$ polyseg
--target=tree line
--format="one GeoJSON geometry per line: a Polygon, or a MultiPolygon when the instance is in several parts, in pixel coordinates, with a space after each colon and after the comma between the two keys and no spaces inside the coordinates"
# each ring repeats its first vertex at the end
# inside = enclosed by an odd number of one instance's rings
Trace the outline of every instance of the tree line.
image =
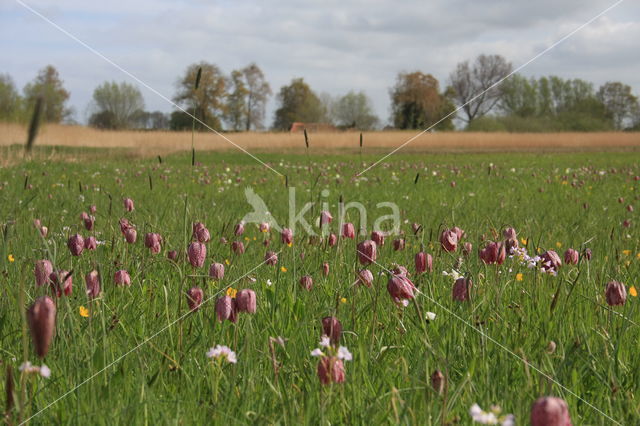
{"type": "MultiPolygon", "coordinates": [[[[592,83],[581,79],[565,79],[555,76],[528,78],[513,72],[513,66],[501,55],[479,55],[473,62],[463,61],[451,72],[444,88],[433,75],[419,71],[398,73],[394,84],[389,90],[391,108],[390,127],[401,129],[419,129],[454,130],[456,123],[471,131],[503,131],[518,132],[640,130],[640,103],[629,85],[619,82],[607,82],[596,89],[592,83]]],[[[266,105],[273,92],[263,72],[255,62],[226,74],[215,64],[203,61],[188,66],[176,82],[173,100],[180,108],[169,114],[158,111],[146,111],[143,95],[136,86],[125,82],[107,81],[95,88],[89,110],[89,126],[104,129],[139,129],[204,130],[208,128],[229,131],[289,130],[294,122],[333,124],[337,128],[367,130],[379,128],[383,122],[374,114],[371,99],[362,91],[354,91],[338,96],[315,92],[303,78],[294,78],[275,94],[277,105],[271,125],[266,124],[266,105]]],[[[44,100],[43,120],[56,123],[70,121],[73,111],[68,106],[69,95],[57,70],[49,64],[19,93],[10,75],[0,75],[0,121],[26,122],[38,97],[44,100]]]]}

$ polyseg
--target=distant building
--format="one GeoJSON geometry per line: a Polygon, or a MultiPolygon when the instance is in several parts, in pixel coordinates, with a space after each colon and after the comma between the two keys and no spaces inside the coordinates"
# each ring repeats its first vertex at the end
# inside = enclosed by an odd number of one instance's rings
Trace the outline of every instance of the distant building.
{"type": "Polygon", "coordinates": [[[297,132],[303,132],[305,128],[309,133],[316,132],[330,132],[337,131],[336,127],[328,123],[311,123],[295,122],[291,125],[290,132],[294,133],[297,132]]]}

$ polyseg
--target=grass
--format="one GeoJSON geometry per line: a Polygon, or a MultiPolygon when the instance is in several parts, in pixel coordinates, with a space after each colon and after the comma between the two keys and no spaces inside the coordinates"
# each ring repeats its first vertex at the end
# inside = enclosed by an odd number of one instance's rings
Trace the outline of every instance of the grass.
{"type": "MultiPolygon", "coordinates": [[[[299,205],[309,199],[327,202],[336,219],[338,200],[362,202],[371,218],[391,212],[377,203],[392,201],[399,206],[407,249],[393,252],[391,237],[379,251],[378,264],[370,267],[376,278],[372,288],[353,286],[357,264],[354,240],[343,240],[334,248],[312,245],[299,230],[291,247],[283,246],[277,234],[266,235],[250,224],[242,238],[247,252],[237,257],[219,238],[235,239],[232,226],[251,210],[244,197],[244,187],[253,186],[280,223],[288,219],[286,181],[239,153],[198,153],[192,169],[190,152],[156,158],[99,158],[100,152],[82,149],[83,162],[47,161],[49,148],[35,146],[34,159],[0,169],[0,224],[7,230],[0,253],[0,360],[20,378],[17,368],[23,360],[21,311],[48,290],[34,286],[34,260],[49,257],[57,267],[74,271],[74,294],[58,300],[57,332],[45,362],[52,370],[51,379],[32,377],[24,386],[28,401],[21,414],[16,407],[8,415],[15,420],[39,413],[33,424],[143,424],[352,423],[470,424],[469,407],[476,402],[485,409],[494,403],[526,425],[532,402],[541,395],[557,395],[567,400],[574,424],[639,424],[637,397],[640,378],[638,299],[631,296],[623,307],[609,308],[604,299],[604,284],[614,279],[634,286],[640,265],[636,215],[625,208],[637,202],[640,153],[468,154],[400,154],[356,179],[354,175],[379,157],[368,154],[323,155],[315,152],[312,134],[310,156],[266,153],[260,157],[287,177],[288,185],[296,188],[299,205]],[[496,240],[504,227],[513,225],[529,251],[591,248],[594,258],[577,266],[562,266],[556,278],[525,268],[512,258],[499,267],[481,264],[476,253],[486,239],[496,240]],[[335,314],[344,326],[343,343],[353,354],[343,385],[322,386],[316,376],[317,359],[309,356],[321,337],[320,319],[335,314]],[[457,224],[475,248],[459,267],[474,281],[472,301],[460,304],[451,299],[452,279],[441,274],[460,262],[459,256],[443,252],[437,243],[440,229],[457,224]],[[241,314],[237,324],[215,322],[214,301],[230,287],[255,289],[259,308],[255,315],[241,314]],[[184,260],[174,264],[165,257],[169,249],[185,251],[194,221],[203,221],[212,233],[204,269],[195,270],[184,260]],[[405,265],[422,293],[405,309],[396,308],[386,290],[386,271],[395,263],[405,265]],[[88,237],[78,216],[92,204],[97,206],[94,236],[105,243],[75,259],[66,248],[67,236],[77,232],[88,237]],[[228,345],[237,353],[239,363],[215,366],[204,355],[215,344],[228,345]],[[94,268],[102,273],[103,297],[90,303],[84,293],[84,275],[94,268]],[[203,288],[208,301],[197,313],[187,314],[184,291],[195,284],[203,288]],[[416,276],[412,259],[422,244],[434,257],[434,273],[416,276]],[[159,232],[164,238],[162,254],[153,256],[142,243],[145,232],[159,232]],[[126,245],[117,225],[124,216],[138,228],[138,243],[126,245]],[[215,283],[204,276],[211,261],[229,262],[224,280],[215,283]],[[432,391],[429,378],[436,368],[446,373],[448,385],[445,396],[432,391]],[[278,267],[259,266],[266,250],[261,241],[266,237],[279,255],[278,267]],[[132,287],[114,287],[112,274],[122,267],[132,273],[132,287]],[[280,374],[274,375],[269,339],[278,336],[288,339],[284,347],[274,346],[280,374]],[[49,228],[49,238],[41,239],[31,223],[37,217],[49,228]],[[297,282],[305,273],[314,276],[315,286],[308,293],[297,282]],[[137,207],[132,213],[123,212],[122,197],[132,197],[137,207]],[[329,277],[320,274],[322,262],[330,263],[329,277]],[[78,315],[81,305],[90,309],[89,319],[78,315]],[[414,221],[424,227],[416,236],[410,228],[414,221]],[[438,315],[433,322],[423,319],[428,310],[438,315]],[[553,354],[546,351],[550,340],[558,346],[553,354]],[[559,297],[553,312],[550,307],[555,293],[559,297]]],[[[312,223],[321,210],[318,203],[306,217],[312,223]]],[[[359,224],[355,210],[348,210],[348,220],[359,224]]],[[[30,342],[27,359],[38,362],[30,342]]],[[[74,149],[54,148],[73,157],[74,149]]]]}

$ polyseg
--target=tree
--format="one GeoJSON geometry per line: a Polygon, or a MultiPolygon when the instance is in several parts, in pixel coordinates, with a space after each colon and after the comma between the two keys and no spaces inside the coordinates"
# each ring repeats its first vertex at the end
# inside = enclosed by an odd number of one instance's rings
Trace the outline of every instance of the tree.
{"type": "Polygon", "coordinates": [[[443,119],[435,128],[442,130],[452,128],[453,115],[445,118],[447,114],[451,113],[454,109],[448,94],[440,93],[438,80],[430,74],[426,74],[418,71],[410,73],[398,73],[395,86],[390,90],[392,113],[392,120],[395,127],[402,129],[425,129],[443,119]]]}
{"type": "Polygon", "coordinates": [[[241,70],[247,92],[246,95],[246,119],[245,130],[258,129],[264,128],[264,119],[267,100],[272,93],[270,86],[266,81],[262,71],[254,62],[241,70]]]}
{"type": "Polygon", "coordinates": [[[42,119],[46,122],[58,123],[69,117],[72,111],[66,105],[70,95],[68,91],[64,89],[62,81],[57,70],[53,66],[49,65],[39,71],[33,82],[27,84],[24,89],[24,95],[28,111],[32,110],[38,97],[42,97],[43,101],[42,119]]]}
{"type": "Polygon", "coordinates": [[[325,115],[325,110],[319,98],[304,81],[301,77],[292,80],[290,84],[281,88],[277,97],[279,107],[275,113],[274,128],[282,130],[289,130],[293,122],[317,122],[322,120],[325,115]]]}
{"type": "Polygon", "coordinates": [[[144,100],[142,94],[138,88],[133,85],[123,82],[119,84],[115,82],[106,82],[94,89],[92,110],[94,111],[89,120],[90,125],[101,128],[114,129],[125,129],[135,127],[139,127],[139,122],[144,112],[144,100]]]}
{"type": "Polygon", "coordinates": [[[234,131],[242,130],[246,124],[247,109],[246,100],[248,90],[243,80],[243,76],[242,72],[238,70],[234,70],[231,74],[230,85],[232,89],[227,98],[226,112],[225,119],[231,126],[234,131]]]}
{"type": "Polygon", "coordinates": [[[638,98],[631,93],[631,87],[620,82],[607,82],[599,88],[596,96],[603,104],[608,115],[612,118],[615,128],[620,130],[624,129],[625,124],[632,124],[634,114],[638,106],[638,98]]]}
{"type": "Polygon", "coordinates": [[[508,115],[516,115],[522,117],[529,117],[537,115],[539,111],[538,92],[538,84],[536,80],[532,79],[527,79],[519,74],[515,74],[503,82],[502,93],[500,99],[500,109],[508,115]]]}
{"type": "MultiPolygon", "coordinates": [[[[174,101],[180,105],[187,111],[195,116],[208,126],[216,130],[221,129],[221,120],[226,112],[227,80],[219,68],[215,65],[203,61],[199,63],[191,64],[186,70],[184,76],[177,81],[177,92],[174,97],[174,101]],[[194,88],[199,69],[202,69],[198,89],[194,88]]],[[[189,120],[189,116],[181,111],[176,111],[177,115],[187,116],[174,121],[177,123],[183,123],[189,120]]],[[[196,121],[195,125],[197,129],[202,130],[207,127],[196,121]]],[[[190,120],[188,128],[192,128],[190,120]]],[[[172,114],[172,122],[175,114],[172,114]]]]}
{"type": "Polygon", "coordinates": [[[378,118],[373,113],[371,102],[364,92],[355,92],[351,91],[342,97],[336,102],[334,110],[334,116],[337,123],[340,127],[353,128],[361,130],[370,130],[374,128],[378,122],[378,118]]]}
{"type": "Polygon", "coordinates": [[[480,55],[476,59],[472,67],[467,60],[458,64],[455,71],[450,74],[449,83],[453,91],[456,101],[465,114],[464,120],[469,123],[476,118],[484,116],[493,109],[501,98],[502,88],[498,82],[512,71],[512,65],[499,55],[480,55]]]}
{"type": "Polygon", "coordinates": [[[0,120],[5,121],[13,121],[19,118],[19,116],[22,104],[22,100],[11,77],[7,74],[0,74],[0,120]]]}

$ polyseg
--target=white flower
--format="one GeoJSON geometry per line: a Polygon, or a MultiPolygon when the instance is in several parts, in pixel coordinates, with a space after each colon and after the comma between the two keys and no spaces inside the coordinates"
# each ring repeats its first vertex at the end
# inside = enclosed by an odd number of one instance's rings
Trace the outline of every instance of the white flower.
{"type": "Polygon", "coordinates": [[[352,359],[352,355],[346,347],[342,346],[340,346],[338,350],[338,352],[337,357],[346,361],[351,361],[352,359]]]}
{"type": "Polygon", "coordinates": [[[329,347],[330,345],[330,338],[327,336],[323,335],[319,344],[320,347],[329,347]]]}
{"type": "Polygon", "coordinates": [[[45,365],[39,366],[41,367],[32,365],[28,360],[19,367],[19,371],[23,372],[27,374],[39,374],[45,378],[49,378],[51,374],[50,369],[45,365]]]}
{"type": "Polygon", "coordinates": [[[237,360],[236,355],[229,347],[220,345],[215,345],[217,346],[211,348],[207,353],[207,357],[211,358],[220,359],[226,359],[227,362],[236,364],[237,360]]]}
{"type": "Polygon", "coordinates": [[[51,370],[45,365],[43,364],[40,368],[40,372],[41,376],[45,378],[49,378],[51,374],[51,370]]]}
{"type": "Polygon", "coordinates": [[[321,349],[317,348],[311,352],[311,356],[317,357],[324,356],[324,354],[321,349]]]}
{"type": "Polygon", "coordinates": [[[430,321],[431,321],[435,320],[436,316],[436,314],[432,312],[427,312],[426,315],[426,319],[430,321]]]}
{"type": "Polygon", "coordinates": [[[491,425],[514,426],[515,424],[515,416],[511,414],[500,416],[501,410],[500,406],[492,406],[491,411],[487,412],[483,411],[477,403],[474,403],[470,408],[469,412],[474,422],[491,425]]]}
{"type": "Polygon", "coordinates": [[[266,285],[270,287],[272,284],[272,282],[269,278],[266,283],[266,285]]]}

